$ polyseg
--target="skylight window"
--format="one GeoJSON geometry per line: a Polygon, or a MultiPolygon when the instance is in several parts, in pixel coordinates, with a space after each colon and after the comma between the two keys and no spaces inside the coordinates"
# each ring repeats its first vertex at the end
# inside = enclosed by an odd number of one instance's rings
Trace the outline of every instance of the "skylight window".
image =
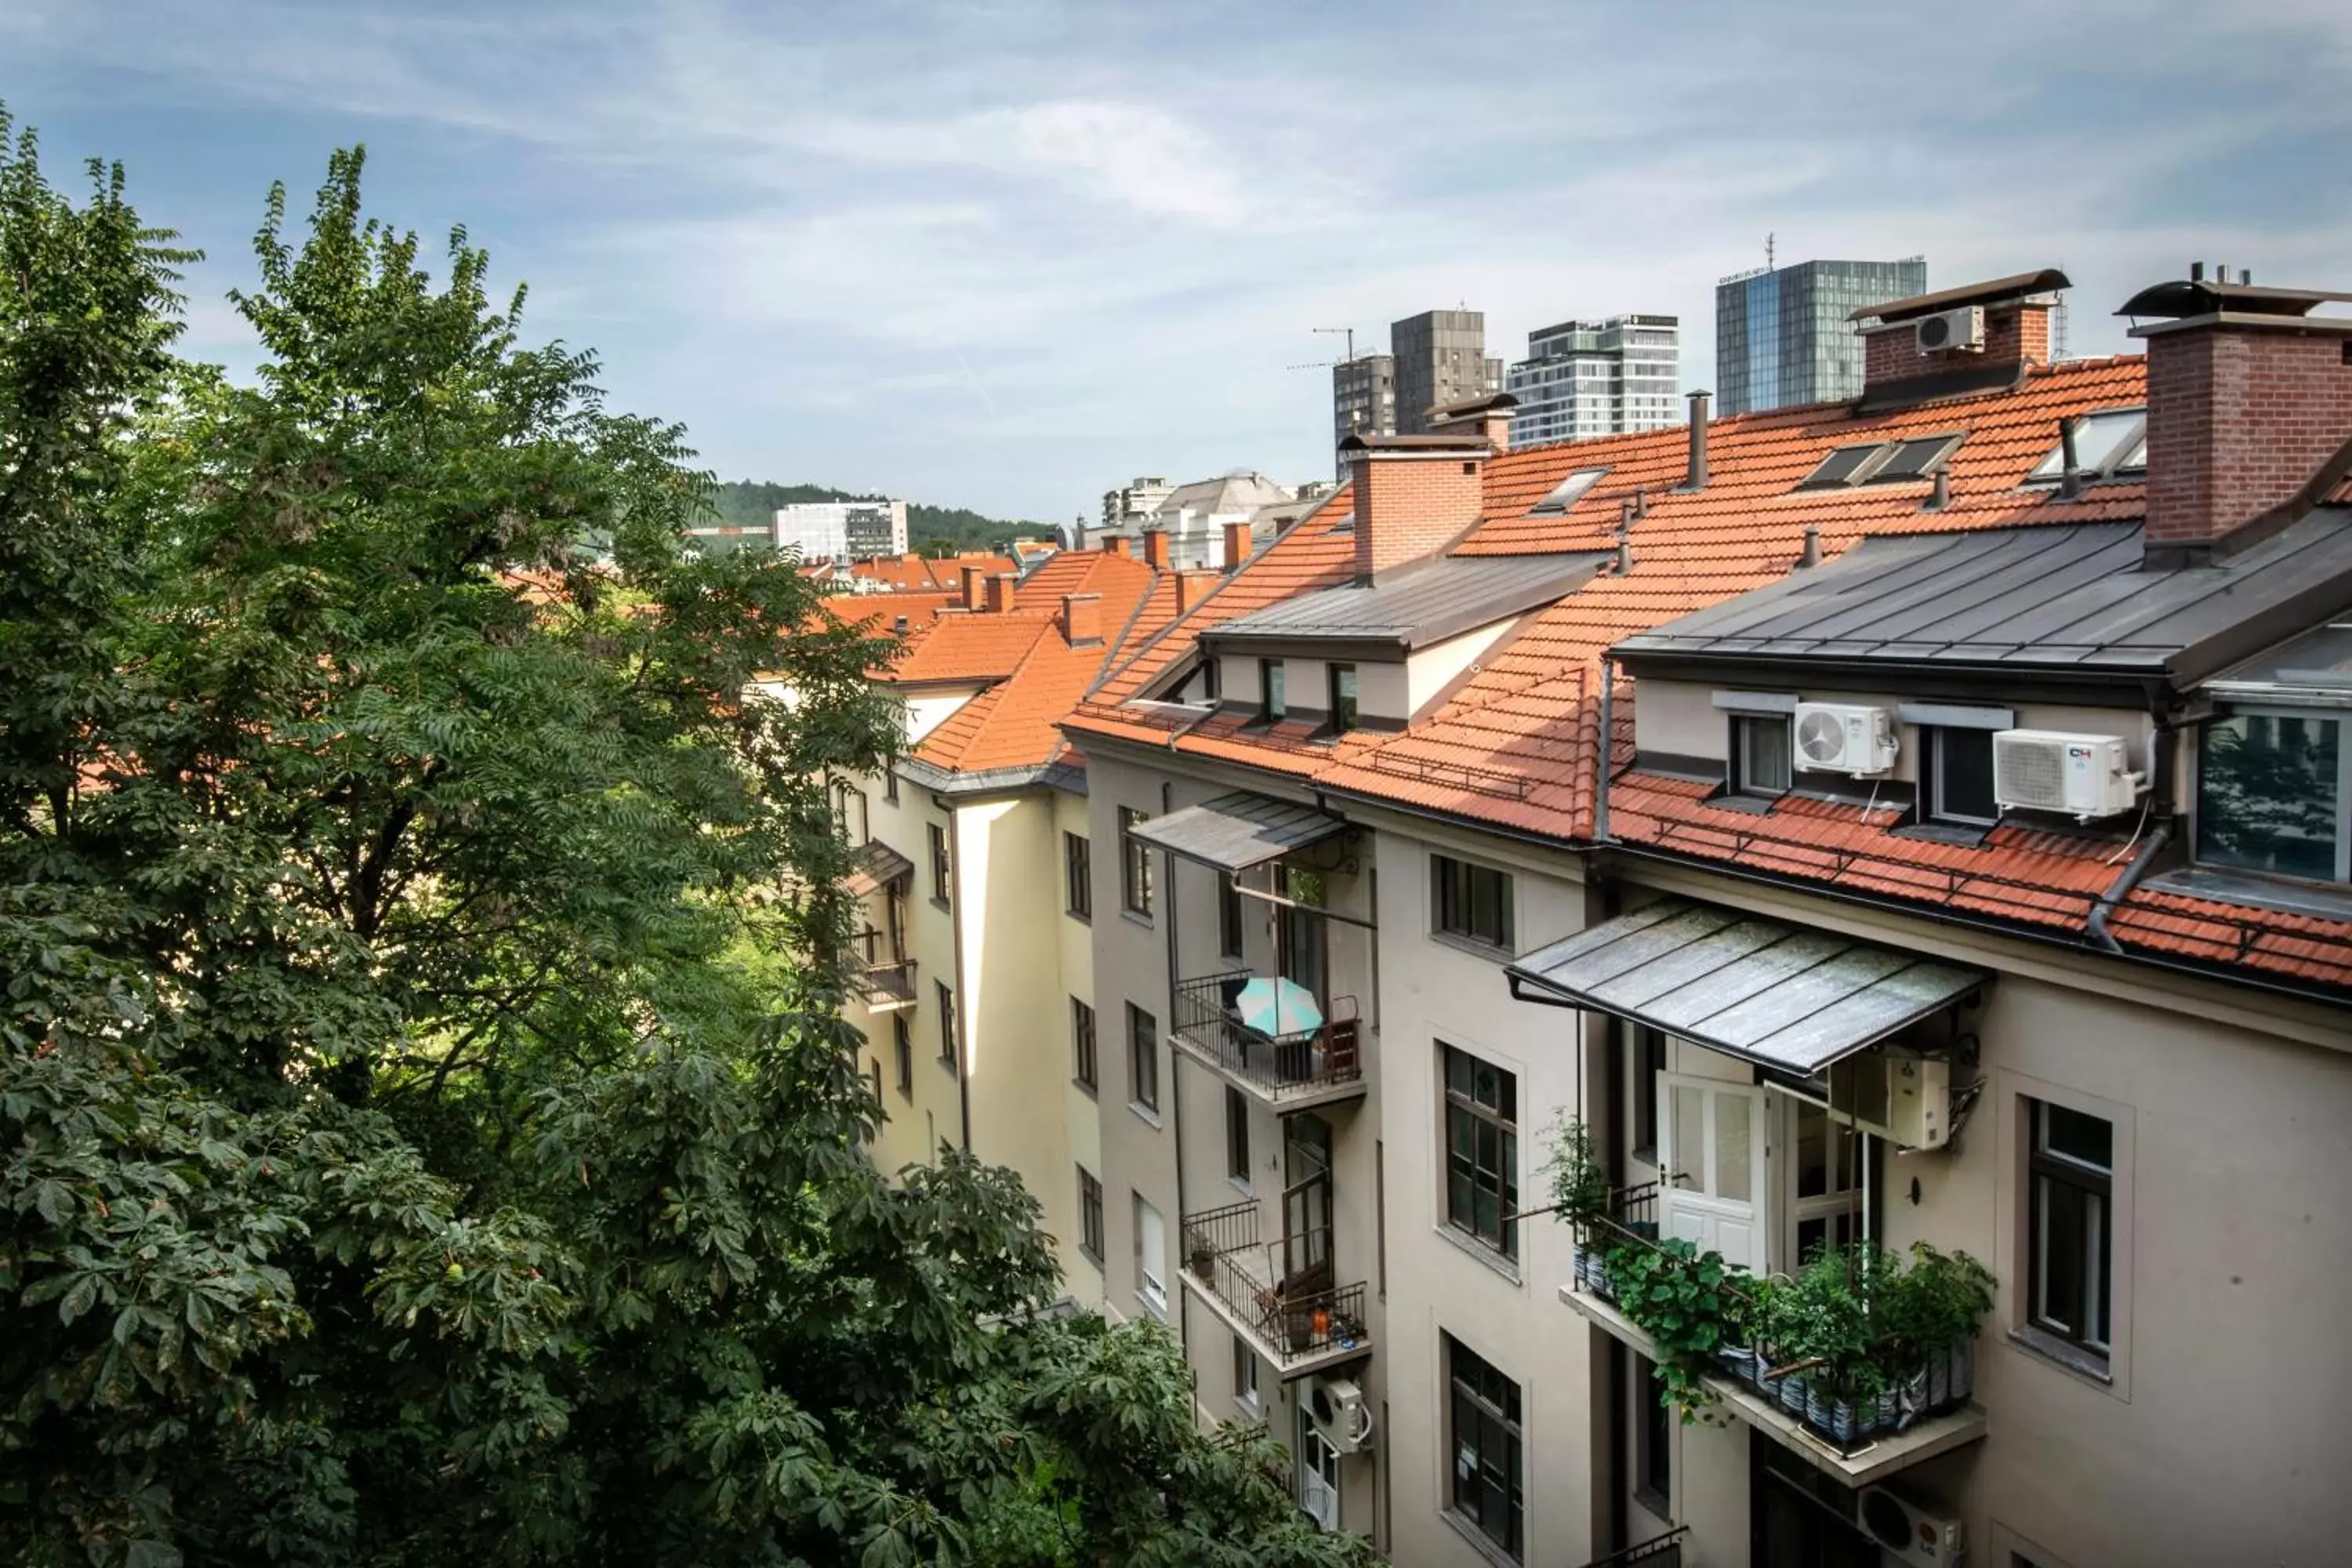
{"type": "Polygon", "coordinates": [[[1922,479],[1933,473],[1965,437],[1958,435],[1944,434],[1895,442],[1884,459],[1869,468],[1864,481],[1874,484],[1922,479]]]}
{"type": "Polygon", "coordinates": [[[1864,467],[1883,450],[1882,442],[1836,448],[1799,485],[1800,489],[1832,488],[1853,484],[1864,467]]]}
{"type": "Polygon", "coordinates": [[[1587,468],[1573,471],[1531,509],[1530,515],[1559,515],[1566,512],[1608,471],[1604,468],[1587,468]]]}
{"type": "MultiPolygon", "coordinates": [[[[2146,410],[2142,407],[2103,410],[2080,418],[2076,426],[2076,458],[2079,472],[2087,479],[2105,479],[2146,470],[2146,410]]],[[[2056,483],[2063,477],[2064,447],[2063,439],[2026,477],[2026,484],[2056,483]]]]}

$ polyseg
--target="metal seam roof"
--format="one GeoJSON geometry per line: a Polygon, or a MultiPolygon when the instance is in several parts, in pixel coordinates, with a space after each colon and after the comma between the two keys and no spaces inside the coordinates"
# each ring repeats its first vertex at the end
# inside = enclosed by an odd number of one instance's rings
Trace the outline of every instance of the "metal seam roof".
{"type": "Polygon", "coordinates": [[[1238,790],[1140,823],[1129,830],[1137,839],[1229,873],[1244,870],[1345,831],[1348,824],[1311,806],[1238,790]]]}

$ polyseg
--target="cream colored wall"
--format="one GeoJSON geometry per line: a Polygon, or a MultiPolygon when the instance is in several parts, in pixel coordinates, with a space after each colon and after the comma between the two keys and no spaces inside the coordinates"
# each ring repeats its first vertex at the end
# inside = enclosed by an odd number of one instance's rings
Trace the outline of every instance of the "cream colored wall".
{"type": "Polygon", "coordinates": [[[906,703],[908,744],[911,747],[919,743],[930,732],[982,689],[979,684],[949,689],[929,691],[908,697],[906,703]]]}
{"type": "MultiPolygon", "coordinates": [[[[916,1005],[907,1011],[913,1050],[912,1087],[907,1093],[898,1089],[889,1014],[870,1012],[853,995],[845,1009],[846,1018],[867,1037],[865,1058],[880,1064],[885,1121],[870,1149],[877,1164],[887,1173],[935,1161],[940,1142],[961,1143],[962,1107],[957,1077],[941,1060],[936,982],[944,981],[957,990],[954,926],[950,913],[931,901],[928,824],[949,822],[929,790],[901,780],[898,805],[887,802],[879,777],[862,777],[855,781],[866,796],[870,835],[908,858],[915,867],[906,902],[907,952],[915,961],[916,1005]]],[[[866,916],[877,929],[887,929],[880,896],[866,899],[866,916]]]]}
{"type": "Polygon", "coordinates": [[[1474,1565],[1487,1562],[1444,1517],[1449,1486],[1445,1380],[1440,1336],[1448,1332],[1520,1384],[1525,1417],[1527,1563],[1581,1563],[1593,1555],[1592,1445],[1597,1380],[1592,1336],[1556,1297],[1570,1268],[1568,1232],[1546,1216],[1526,1221],[1515,1268],[1453,1232],[1444,1220],[1440,1041],[1471,1052],[1517,1075],[1520,1109],[1517,1175],[1521,1208],[1545,1207],[1544,1130],[1559,1110],[1578,1105],[1580,1014],[1513,1002],[1500,960],[1433,939],[1429,856],[1436,850],[1485,862],[1513,873],[1517,947],[1525,952],[1583,929],[1584,890],[1570,860],[1397,820],[1380,834],[1382,1135],[1387,1164],[1388,1335],[1380,1353],[1391,1389],[1389,1432],[1395,1536],[1391,1554],[1397,1563],[1474,1565]]]}
{"type": "MultiPolygon", "coordinates": [[[[1077,1084],[1071,1053],[1069,998],[1094,1004],[1092,924],[1066,913],[1062,835],[1066,832],[1091,838],[1087,796],[1054,790],[1049,796],[1053,812],[1049,868],[1041,873],[1050,887],[1059,980],[1064,994],[1059,1029],[1064,1049],[1059,1068],[1060,1096],[1066,1167],[1081,1165],[1099,1178],[1101,1172],[1101,1109],[1097,1094],[1077,1084]]],[[[1064,1251],[1066,1286],[1073,1296],[1087,1305],[1100,1305],[1105,1296],[1105,1269],[1080,1251],[1075,1209],[1075,1168],[1066,1168],[1059,1178],[1071,1191],[1072,1219],[1064,1251]]],[[[1101,1058],[1108,1044],[1097,1010],[1097,1078],[1107,1069],[1101,1058]]],[[[1038,1080],[1041,1100],[1049,1095],[1045,1086],[1057,1081],[1048,1074],[1038,1080]]]]}
{"type": "Polygon", "coordinates": [[[1518,626],[1519,617],[1512,617],[1416,651],[1408,661],[1408,715],[1414,717],[1460,675],[1518,626]]]}

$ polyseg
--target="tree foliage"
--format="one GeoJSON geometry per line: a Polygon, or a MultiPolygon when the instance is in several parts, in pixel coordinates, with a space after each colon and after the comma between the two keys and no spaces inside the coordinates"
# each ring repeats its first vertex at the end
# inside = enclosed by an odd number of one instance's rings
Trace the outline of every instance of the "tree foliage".
{"type": "Polygon", "coordinates": [[[811,587],[770,556],[699,560],[683,540],[710,494],[677,427],[607,410],[591,354],[521,339],[522,295],[493,300],[484,255],[454,232],[436,282],[415,238],[365,218],[360,153],[337,153],[299,243],[273,191],[239,307],[266,351],[253,385],[174,358],[177,247],[131,210],[120,171],[93,166],[86,199],[62,196],[0,123],[0,1552],[30,1564],[971,1563],[1346,1563],[1361,1555],[1287,1508],[1263,1434],[1199,1435],[1184,1363],[1160,1332],[1043,1310],[1058,1289],[1034,1205],[1011,1175],[958,1157],[886,1181],[860,1152],[876,1115],[839,1011],[840,843],[822,782],[890,748],[895,720],[862,674],[879,649],[821,614],[811,587]]]}

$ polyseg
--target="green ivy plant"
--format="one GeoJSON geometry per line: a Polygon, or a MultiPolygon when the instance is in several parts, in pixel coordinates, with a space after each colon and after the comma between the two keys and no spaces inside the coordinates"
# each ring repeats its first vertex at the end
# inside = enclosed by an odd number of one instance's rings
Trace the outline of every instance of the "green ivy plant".
{"type": "Polygon", "coordinates": [[[1701,1412],[1718,1402],[1718,1395],[1702,1380],[1722,1345],[1739,1337],[1746,1310],[1735,1283],[1740,1275],[1715,1251],[1701,1252],[1686,1239],[1670,1238],[1651,1246],[1621,1245],[1610,1251],[1608,1266],[1621,1311],[1652,1339],[1663,1401],[1677,1410],[1685,1425],[1702,1419],[1701,1412]]]}

